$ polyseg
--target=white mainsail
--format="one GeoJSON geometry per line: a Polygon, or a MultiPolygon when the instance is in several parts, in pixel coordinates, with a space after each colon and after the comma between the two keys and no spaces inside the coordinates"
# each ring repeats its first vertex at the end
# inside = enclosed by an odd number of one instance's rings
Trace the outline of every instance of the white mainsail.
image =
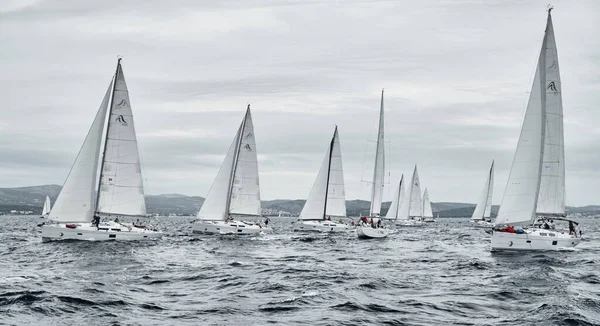
{"type": "Polygon", "coordinates": [[[410,202],[409,211],[409,217],[422,217],[423,215],[422,201],[421,196],[420,183],[417,168],[415,164],[411,186],[410,202]]]}
{"type": "Polygon", "coordinates": [[[235,215],[256,216],[261,216],[261,211],[260,191],[259,182],[258,167],[256,145],[252,118],[249,105],[248,105],[240,138],[233,176],[230,199],[229,214],[235,215]]]}
{"type": "Polygon", "coordinates": [[[396,192],[395,196],[392,201],[387,213],[386,214],[386,219],[397,219],[398,217],[399,209],[404,199],[405,194],[403,180],[403,175],[402,175],[396,192]]]}
{"type": "Polygon", "coordinates": [[[97,178],[97,173],[104,126],[113,83],[111,82],[89,131],[70,171],[49,215],[49,219],[61,222],[91,222],[95,211],[97,178]]]}
{"type": "Polygon", "coordinates": [[[385,159],[384,144],[385,146],[384,137],[384,91],[382,90],[381,98],[379,122],[378,128],[377,145],[375,160],[371,198],[371,205],[370,212],[371,216],[378,216],[381,211],[381,207],[383,196],[385,165],[384,163],[385,159]]]}
{"type": "Polygon", "coordinates": [[[546,65],[545,74],[545,113],[545,134],[540,186],[536,212],[541,215],[550,216],[566,216],[565,207],[565,167],[564,144],[563,118],[562,95],[562,88],[559,69],[557,49],[551,17],[549,13],[547,22],[546,33],[545,61],[546,65]]]}
{"type": "Polygon", "coordinates": [[[428,217],[432,218],[433,216],[432,207],[429,196],[427,188],[425,188],[423,196],[423,217],[428,217]]]}
{"type": "Polygon", "coordinates": [[[42,216],[48,215],[51,209],[51,202],[49,196],[46,196],[46,197],[43,208],[42,212],[42,216]]]}
{"type": "Polygon", "coordinates": [[[486,181],[479,200],[471,218],[473,220],[481,220],[485,218],[489,218],[491,215],[492,197],[493,193],[494,175],[494,162],[492,162],[486,181]]]}
{"type": "Polygon", "coordinates": [[[545,74],[554,64],[557,70],[558,61],[547,62],[549,34],[553,33],[550,13],[549,12],[546,30],[527,107],[517,147],[508,181],[496,221],[497,225],[507,224],[516,225],[530,224],[535,217],[542,176],[542,165],[544,158],[544,149],[546,126],[546,97],[554,96],[553,92],[558,92],[560,86],[554,80],[548,81],[545,74]],[[546,95],[548,90],[550,94],[546,95]]]}
{"type": "Polygon", "coordinates": [[[346,216],[345,190],[344,185],[341,151],[337,127],[336,125],[335,131],[316,179],[310,192],[306,202],[300,214],[299,218],[303,220],[324,220],[327,216],[342,217],[346,216]]]}
{"type": "Polygon", "coordinates": [[[203,204],[197,215],[201,220],[225,220],[231,215],[260,215],[261,210],[257,158],[253,125],[249,106],[233,141],[215,179],[203,204]]]}
{"type": "Polygon", "coordinates": [[[134,124],[128,91],[120,62],[117,66],[116,81],[107,129],[107,134],[101,171],[97,211],[98,213],[136,216],[146,216],[146,210],[140,161],[134,124]]]}

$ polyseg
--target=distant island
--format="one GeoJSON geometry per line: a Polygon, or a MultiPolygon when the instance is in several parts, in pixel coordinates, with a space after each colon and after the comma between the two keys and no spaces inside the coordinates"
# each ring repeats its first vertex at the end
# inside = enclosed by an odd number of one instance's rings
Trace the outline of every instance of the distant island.
{"type": "MultiPolygon", "coordinates": [[[[0,214],[41,214],[42,206],[46,196],[50,196],[52,203],[54,203],[61,189],[59,185],[34,186],[13,188],[0,188],[0,214]]],[[[180,194],[163,194],[159,195],[150,195],[146,196],[147,213],[165,216],[171,215],[186,216],[192,216],[196,214],[204,201],[204,197],[196,196],[188,196],[180,194]]],[[[288,200],[284,199],[262,201],[262,213],[271,216],[298,216],[301,212],[305,199],[288,200]]],[[[472,215],[475,205],[470,203],[436,202],[432,204],[434,216],[445,217],[468,217],[472,215]]],[[[370,202],[363,200],[348,200],[346,203],[348,216],[365,216],[369,215],[370,202]]],[[[579,207],[567,207],[567,213],[584,216],[600,214],[600,206],[594,205],[579,207]]],[[[382,213],[385,214],[389,208],[391,202],[383,202],[382,207],[382,213]]],[[[498,205],[493,205],[492,210],[492,216],[497,215],[498,205]]]]}

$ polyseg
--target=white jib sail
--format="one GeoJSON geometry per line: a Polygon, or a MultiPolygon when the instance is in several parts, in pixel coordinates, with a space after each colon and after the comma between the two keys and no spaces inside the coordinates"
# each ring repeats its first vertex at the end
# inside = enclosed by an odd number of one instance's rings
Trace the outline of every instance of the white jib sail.
{"type": "Polygon", "coordinates": [[[491,216],[491,212],[493,189],[493,184],[494,180],[493,176],[494,172],[494,162],[492,162],[484,187],[482,190],[479,200],[471,218],[473,220],[481,220],[485,218],[489,218],[491,216]]]}
{"type": "Polygon", "coordinates": [[[387,213],[386,214],[386,219],[397,219],[400,206],[402,203],[404,199],[404,194],[403,175],[402,175],[396,192],[395,196],[392,201],[387,213]]]}
{"type": "Polygon", "coordinates": [[[495,224],[500,225],[504,224],[517,225],[529,224],[535,216],[540,185],[545,133],[545,103],[546,94],[545,90],[546,54],[547,33],[545,35],[527,107],[507,184],[495,224]]]}
{"type": "Polygon", "coordinates": [[[116,215],[145,216],[146,210],[140,161],[134,124],[129,95],[120,62],[117,67],[116,82],[107,129],[108,134],[106,140],[103,163],[100,179],[100,192],[97,210],[100,213],[116,215]]]}
{"type": "Polygon", "coordinates": [[[423,196],[423,217],[431,217],[432,219],[433,215],[432,208],[428,192],[427,188],[425,188],[423,196]]]}
{"type": "Polygon", "coordinates": [[[49,219],[61,222],[91,222],[93,218],[95,207],[97,179],[97,173],[104,126],[113,83],[111,82],[88,133],[60,192],[49,215],[49,219]]]}
{"type": "Polygon", "coordinates": [[[43,207],[42,214],[43,216],[48,215],[51,209],[51,204],[49,196],[46,196],[46,198],[43,207]]]}
{"type": "Polygon", "coordinates": [[[550,14],[548,15],[546,32],[545,83],[546,102],[545,109],[546,116],[544,150],[540,187],[537,205],[537,213],[542,215],[565,216],[565,167],[564,144],[563,118],[562,95],[562,87],[559,70],[558,58],[556,45],[551,16],[550,14]]]}
{"type": "Polygon", "coordinates": [[[341,151],[337,127],[336,127],[332,138],[328,146],[326,154],[314,184],[310,192],[306,202],[300,214],[299,218],[303,220],[321,220],[329,216],[341,217],[346,216],[345,191],[344,186],[341,151]]]}
{"type": "Polygon", "coordinates": [[[242,122],[226,155],[224,160],[210,189],[203,204],[198,212],[197,217],[204,220],[226,220],[229,215],[227,204],[229,198],[229,194],[232,174],[233,172],[237,149],[240,140],[241,130],[244,122],[242,122]]]}
{"type": "Polygon", "coordinates": [[[229,214],[237,215],[256,216],[261,216],[261,209],[259,179],[256,145],[252,119],[249,104],[245,116],[245,120],[242,124],[243,128],[240,137],[241,137],[238,148],[237,160],[234,166],[233,182],[231,188],[230,203],[229,214]]]}
{"type": "Polygon", "coordinates": [[[373,179],[372,185],[371,204],[370,212],[371,216],[376,216],[380,214],[383,195],[385,169],[384,134],[384,104],[383,91],[382,89],[381,99],[379,120],[377,142],[377,146],[375,160],[373,179]]]}

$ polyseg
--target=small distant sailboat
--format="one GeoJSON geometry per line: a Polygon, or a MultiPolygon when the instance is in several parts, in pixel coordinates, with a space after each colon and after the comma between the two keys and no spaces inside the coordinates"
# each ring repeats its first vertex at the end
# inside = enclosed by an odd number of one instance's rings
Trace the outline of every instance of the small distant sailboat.
{"type": "Polygon", "coordinates": [[[238,234],[242,235],[263,233],[272,230],[258,222],[251,222],[234,219],[237,218],[249,217],[257,219],[261,217],[261,205],[257,156],[253,125],[250,109],[250,105],[248,105],[246,112],[234,139],[204,202],[197,215],[200,220],[193,224],[192,229],[193,233],[220,234],[238,234]]]}
{"type": "Polygon", "coordinates": [[[344,183],[341,150],[337,126],[336,126],[333,136],[329,144],[324,160],[297,222],[294,227],[295,231],[341,232],[349,229],[347,225],[336,221],[346,216],[345,189],[344,183]]]}
{"type": "Polygon", "coordinates": [[[486,181],[479,200],[471,218],[470,222],[474,224],[472,225],[477,228],[491,228],[495,225],[491,221],[491,212],[493,192],[494,176],[494,162],[492,162],[486,181]]]}
{"type": "Polygon", "coordinates": [[[547,23],[533,84],[510,174],[492,234],[491,241],[491,251],[506,250],[549,250],[568,247],[574,247],[582,241],[577,231],[577,222],[566,219],[565,202],[565,174],[562,94],[557,52],[550,8],[547,17],[547,23]],[[569,232],[554,230],[554,220],[562,220],[569,223],[569,232]]]}
{"type": "Polygon", "coordinates": [[[433,214],[432,207],[429,196],[427,188],[425,188],[423,196],[423,221],[427,223],[432,223],[436,221],[433,218],[433,214]]]}
{"type": "Polygon", "coordinates": [[[118,222],[118,217],[146,218],[146,209],[138,148],[128,91],[119,58],[115,75],[107,91],[86,138],[49,215],[48,219],[57,223],[42,226],[42,240],[73,239],[71,240],[138,240],[162,237],[162,233],[155,230],[150,226],[145,226],[128,223],[118,222]],[[114,221],[100,222],[100,217],[116,217],[114,221]],[[108,121],[104,141],[103,138],[105,121],[108,116],[108,121]],[[99,155],[104,144],[103,155],[99,155]],[[98,179],[98,169],[101,174],[98,179]]]}
{"type": "Polygon", "coordinates": [[[387,220],[395,220],[398,218],[398,214],[400,206],[402,203],[404,199],[405,194],[404,185],[403,175],[402,175],[395,195],[387,212],[385,218],[387,220]]]}
{"type": "Polygon", "coordinates": [[[356,229],[357,236],[360,238],[380,238],[387,237],[389,233],[389,228],[381,223],[382,221],[380,215],[383,196],[385,170],[384,157],[385,159],[384,146],[384,92],[382,89],[378,132],[377,145],[373,178],[372,186],[370,214],[373,223],[365,223],[365,219],[362,219],[356,229]]]}
{"type": "Polygon", "coordinates": [[[49,196],[46,196],[42,211],[42,216],[41,214],[40,218],[47,218],[50,212],[51,208],[51,202],[49,196]]]}
{"type": "Polygon", "coordinates": [[[408,191],[400,208],[397,219],[395,222],[396,226],[420,226],[424,225],[423,216],[423,208],[420,187],[420,183],[416,164],[412,175],[411,182],[408,186],[408,191]]]}

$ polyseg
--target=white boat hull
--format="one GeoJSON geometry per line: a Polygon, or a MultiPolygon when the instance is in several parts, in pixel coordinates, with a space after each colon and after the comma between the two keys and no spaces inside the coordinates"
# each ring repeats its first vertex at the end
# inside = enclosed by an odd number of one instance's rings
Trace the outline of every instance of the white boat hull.
{"type": "Polygon", "coordinates": [[[528,229],[522,234],[494,231],[492,232],[491,243],[492,251],[513,250],[541,251],[546,250],[556,250],[562,248],[571,248],[576,246],[580,243],[581,239],[573,235],[566,233],[553,230],[539,229],[528,229]]]}
{"type": "Polygon", "coordinates": [[[255,235],[263,233],[270,233],[272,229],[250,222],[234,220],[230,221],[217,221],[201,220],[194,223],[192,227],[192,233],[212,234],[231,235],[229,234],[248,235],[255,235]]]}
{"type": "Polygon", "coordinates": [[[370,226],[358,226],[356,229],[356,233],[359,239],[360,238],[366,239],[369,238],[384,238],[388,236],[390,230],[387,228],[374,228],[370,226]]]}
{"type": "Polygon", "coordinates": [[[470,222],[474,228],[493,228],[494,226],[494,224],[493,223],[481,220],[471,220],[470,222]]]}
{"type": "Polygon", "coordinates": [[[300,221],[296,222],[294,227],[294,231],[301,231],[324,232],[346,232],[351,229],[348,225],[332,221],[324,220],[315,221],[308,220],[306,221],[300,221]]]}
{"type": "Polygon", "coordinates": [[[425,223],[422,221],[410,219],[406,219],[408,220],[396,220],[395,223],[396,226],[405,227],[419,227],[424,225],[425,223]]]}
{"type": "Polygon", "coordinates": [[[105,241],[114,240],[138,240],[157,239],[162,237],[162,232],[149,229],[135,227],[131,224],[123,224],[112,222],[102,223],[98,228],[89,223],[65,223],[42,225],[42,241],[65,240],[105,241]],[[72,227],[67,227],[68,224],[72,227]]]}
{"type": "Polygon", "coordinates": [[[424,219],[424,222],[427,223],[433,223],[437,221],[432,217],[428,217],[424,219]]]}

